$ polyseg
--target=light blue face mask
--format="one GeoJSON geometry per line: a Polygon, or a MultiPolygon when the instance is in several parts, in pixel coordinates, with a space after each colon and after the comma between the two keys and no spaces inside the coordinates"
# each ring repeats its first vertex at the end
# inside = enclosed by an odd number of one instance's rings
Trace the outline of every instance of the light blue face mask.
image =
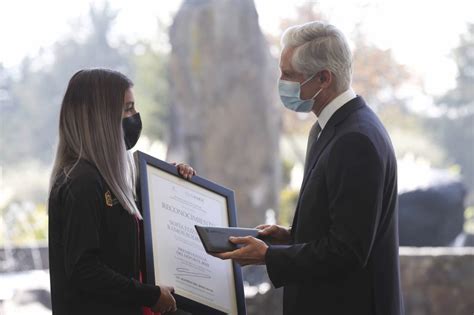
{"type": "Polygon", "coordinates": [[[301,83],[291,81],[283,80],[279,79],[279,92],[281,100],[284,106],[289,109],[298,112],[309,112],[313,109],[314,101],[315,97],[322,91],[322,87],[312,98],[306,100],[302,100],[300,97],[301,87],[304,85],[316,76],[316,73],[306,80],[300,84],[301,83]]]}

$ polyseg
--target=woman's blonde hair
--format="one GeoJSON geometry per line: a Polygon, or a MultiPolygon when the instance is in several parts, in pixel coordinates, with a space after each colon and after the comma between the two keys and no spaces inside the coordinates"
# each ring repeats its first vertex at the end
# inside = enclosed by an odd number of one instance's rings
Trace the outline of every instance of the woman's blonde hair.
{"type": "Polygon", "coordinates": [[[124,99],[126,91],[134,86],[132,81],[122,74],[116,71],[105,69],[88,69],[77,71],[70,80],[62,102],[59,125],[59,142],[50,181],[50,190],[62,174],[67,178],[81,158],[95,165],[111,191],[121,204],[128,212],[142,218],[135,202],[135,168],[132,156],[126,149],[122,124],[122,116],[124,108],[124,99]]]}

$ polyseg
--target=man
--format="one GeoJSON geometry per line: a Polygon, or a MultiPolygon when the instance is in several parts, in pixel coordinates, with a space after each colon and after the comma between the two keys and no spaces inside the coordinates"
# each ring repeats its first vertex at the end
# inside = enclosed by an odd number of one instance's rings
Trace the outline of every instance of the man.
{"type": "Polygon", "coordinates": [[[318,118],[310,133],[303,181],[293,223],[290,229],[275,225],[259,225],[261,235],[268,239],[269,246],[261,240],[251,237],[231,238],[232,242],[244,246],[234,251],[216,255],[223,259],[233,259],[242,265],[255,264],[266,264],[268,274],[275,287],[284,287],[284,314],[317,314],[398,315],[404,313],[400,287],[398,251],[397,171],[396,161],[390,139],[383,125],[361,97],[355,95],[350,86],[352,73],[350,49],[343,34],[332,25],[319,22],[313,22],[288,29],[282,37],[281,74],[279,85],[280,96],[285,107],[298,112],[313,112],[318,118]]]}

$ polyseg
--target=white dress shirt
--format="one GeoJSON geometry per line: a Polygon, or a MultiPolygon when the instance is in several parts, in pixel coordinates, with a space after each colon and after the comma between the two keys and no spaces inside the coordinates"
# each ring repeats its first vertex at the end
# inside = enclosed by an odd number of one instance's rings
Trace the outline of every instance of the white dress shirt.
{"type": "Polygon", "coordinates": [[[356,97],[356,95],[353,90],[350,88],[349,89],[340,94],[335,98],[325,107],[323,109],[319,116],[317,118],[322,131],[323,130],[325,126],[334,113],[345,104],[356,97]]]}

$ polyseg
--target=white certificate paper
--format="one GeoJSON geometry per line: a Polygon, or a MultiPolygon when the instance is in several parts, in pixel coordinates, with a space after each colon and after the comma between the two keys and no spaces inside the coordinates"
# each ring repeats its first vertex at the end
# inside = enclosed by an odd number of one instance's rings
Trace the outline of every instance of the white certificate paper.
{"type": "Polygon", "coordinates": [[[155,280],[157,285],[166,285],[173,286],[177,294],[229,314],[238,314],[233,269],[231,261],[223,261],[206,253],[194,227],[195,224],[209,226],[228,226],[227,203],[225,197],[147,164],[151,227],[153,231],[152,240],[155,280]]]}

